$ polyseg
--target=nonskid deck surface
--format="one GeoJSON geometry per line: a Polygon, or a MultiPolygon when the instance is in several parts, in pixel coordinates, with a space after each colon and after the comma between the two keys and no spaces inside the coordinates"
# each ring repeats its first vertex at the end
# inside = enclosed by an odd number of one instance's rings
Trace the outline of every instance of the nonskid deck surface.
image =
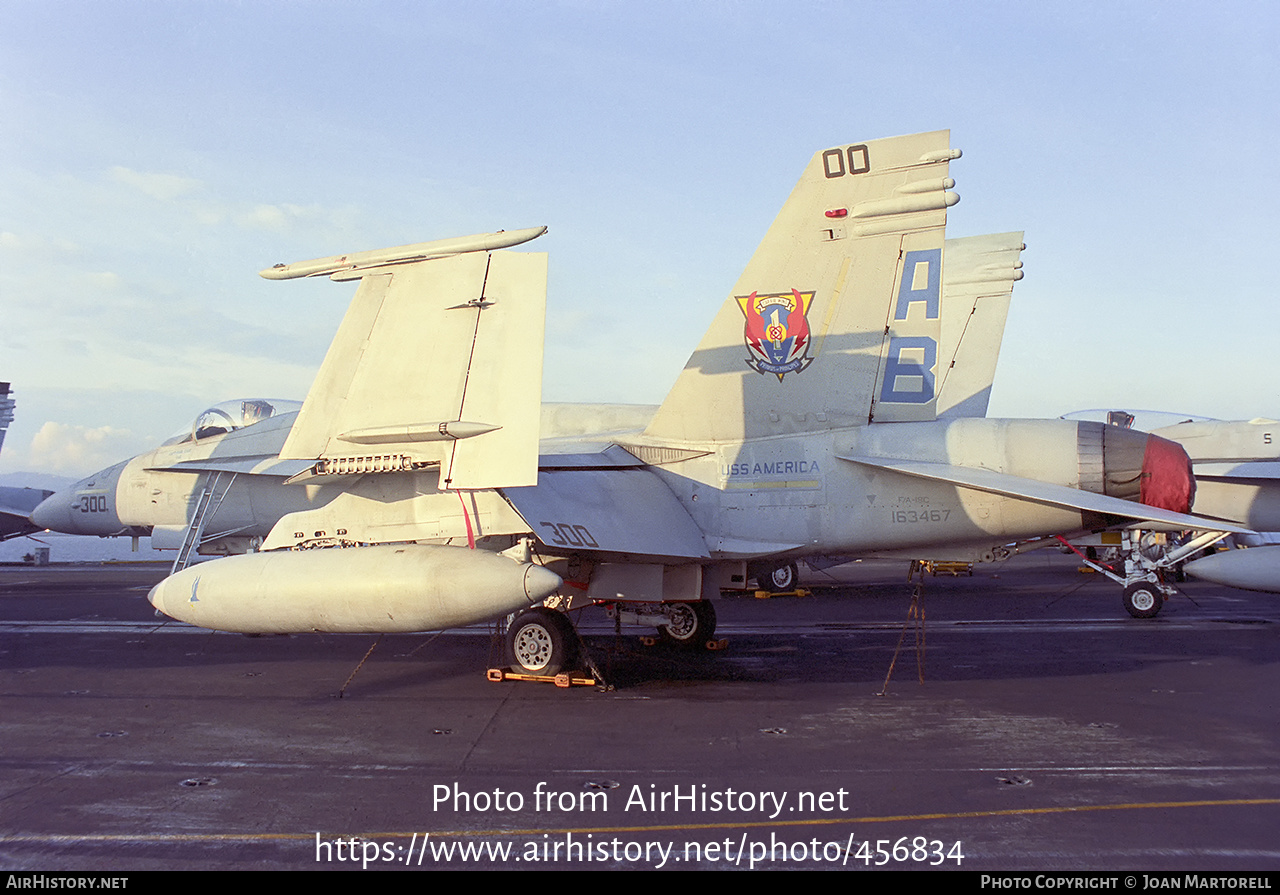
{"type": "Polygon", "coordinates": [[[375,637],[320,635],[251,638],[199,631],[156,619],[144,595],[165,569],[145,566],[0,567],[0,805],[0,854],[9,869],[416,867],[790,867],[937,866],[968,869],[1280,869],[1273,832],[1280,818],[1280,747],[1273,694],[1280,691],[1280,608],[1274,597],[1193,582],[1152,621],[1128,618],[1115,587],[1058,554],[1040,553],[925,583],[925,684],[918,684],[915,634],[908,632],[886,695],[879,697],[912,595],[901,563],[864,563],[807,579],[819,592],[808,598],[724,598],[716,606],[728,650],[700,655],[638,644],[644,629],[626,628],[621,642],[599,610],[584,613],[579,625],[616,691],[486,681],[483,671],[497,660],[485,630],[385,637],[338,698],[375,637]]]}

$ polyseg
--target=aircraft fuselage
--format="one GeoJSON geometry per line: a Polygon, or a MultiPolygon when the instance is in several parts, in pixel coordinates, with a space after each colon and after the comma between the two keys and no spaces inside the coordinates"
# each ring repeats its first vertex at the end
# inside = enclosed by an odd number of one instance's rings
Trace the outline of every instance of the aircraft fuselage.
{"type": "MultiPolygon", "coordinates": [[[[996,546],[1049,531],[1073,532],[1097,523],[1075,510],[869,466],[852,458],[905,458],[981,469],[1055,485],[1137,498],[1136,489],[1112,484],[1141,478],[1146,435],[1110,428],[1104,449],[1101,425],[1065,420],[961,420],[887,424],[754,439],[730,445],[683,445],[692,458],[651,467],[695,526],[701,541],[676,555],[650,557],[666,564],[816,554],[868,555],[916,550],[930,558],[980,555],[996,546]]],[[[253,472],[271,466],[291,417],[284,415],[247,429],[190,443],[164,446],[84,480],[42,505],[36,521],[65,532],[104,535],[150,532],[168,542],[179,541],[209,474],[197,469],[214,461],[241,471],[205,526],[207,539],[223,533],[226,552],[244,552],[250,539],[265,539],[285,516],[291,516],[286,539],[267,546],[306,545],[340,531],[361,543],[445,540],[463,535],[470,520],[476,536],[534,534],[550,555],[611,554],[592,545],[602,512],[583,503],[552,519],[514,516],[493,493],[476,492],[467,520],[456,494],[437,492],[434,472],[311,480],[310,484],[284,484],[284,475],[253,472]]],[[[604,507],[612,523],[639,529],[669,525],[671,518],[643,518],[643,509],[634,505],[604,507]]],[[[544,466],[554,466],[561,455],[544,456],[544,466]]]]}

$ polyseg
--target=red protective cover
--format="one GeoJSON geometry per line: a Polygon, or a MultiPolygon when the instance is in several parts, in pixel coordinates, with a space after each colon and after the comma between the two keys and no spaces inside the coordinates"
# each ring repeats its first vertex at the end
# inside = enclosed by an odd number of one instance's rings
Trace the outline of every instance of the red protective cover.
{"type": "Polygon", "coordinates": [[[1144,453],[1140,495],[1141,504],[1181,513],[1189,513],[1195,497],[1195,483],[1190,458],[1180,444],[1167,439],[1148,434],[1144,453]]]}

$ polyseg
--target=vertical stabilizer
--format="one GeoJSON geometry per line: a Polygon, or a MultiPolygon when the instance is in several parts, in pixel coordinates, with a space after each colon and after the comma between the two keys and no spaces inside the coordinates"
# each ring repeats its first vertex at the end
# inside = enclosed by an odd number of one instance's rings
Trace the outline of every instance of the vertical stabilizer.
{"type": "Polygon", "coordinates": [[[986,415],[1014,283],[1022,278],[1020,254],[1025,248],[1022,231],[946,240],[946,263],[943,275],[942,316],[939,374],[940,383],[937,410],[938,418],[982,417],[986,415]]]}
{"type": "Polygon", "coordinates": [[[950,149],[948,130],[835,147],[817,152],[645,433],[653,438],[678,442],[729,442],[768,435],[821,430],[882,420],[921,420],[934,418],[940,318],[940,289],[946,208],[958,201],[947,163],[960,154],[950,149]]]}

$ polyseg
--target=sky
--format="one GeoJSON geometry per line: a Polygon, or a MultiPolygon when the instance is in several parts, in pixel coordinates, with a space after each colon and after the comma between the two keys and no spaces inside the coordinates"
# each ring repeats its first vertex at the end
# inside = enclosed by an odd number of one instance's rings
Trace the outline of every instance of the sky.
{"type": "Polygon", "coordinates": [[[1037,418],[1097,407],[1151,408],[1230,419],[1280,416],[1274,355],[1280,312],[1269,280],[1280,247],[1280,181],[1269,168],[1280,139],[1280,6],[1273,3],[906,2],[199,2],[0,0],[0,381],[12,380],[18,412],[0,455],[0,471],[81,476],[154,446],[217,401],[255,396],[303,399],[354,289],[325,279],[269,283],[256,272],[275,263],[543,223],[551,230],[529,248],[550,253],[544,400],[660,403],[813,152],[830,146],[947,127],[964,156],[950,166],[962,201],[948,215],[948,237],[1025,230],[1024,277],[1015,290],[989,415],[1037,418]]]}

